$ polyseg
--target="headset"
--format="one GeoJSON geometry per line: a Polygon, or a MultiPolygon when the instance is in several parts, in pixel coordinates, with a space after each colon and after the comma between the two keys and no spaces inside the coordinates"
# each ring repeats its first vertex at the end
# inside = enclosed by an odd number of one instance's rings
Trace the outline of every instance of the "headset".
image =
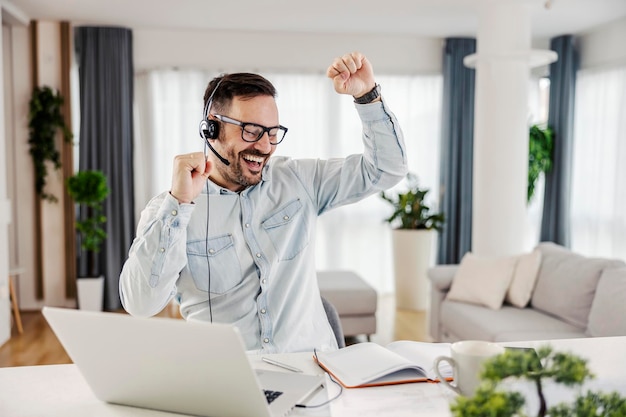
{"type": "Polygon", "coordinates": [[[224,75],[218,82],[216,86],[213,90],[203,110],[203,117],[199,125],[199,130],[200,136],[204,139],[206,144],[209,148],[218,158],[221,162],[228,166],[230,163],[227,159],[221,156],[213,147],[210,143],[210,140],[218,139],[219,135],[219,122],[215,120],[209,119],[209,116],[214,96],[223,80],[228,76],[224,75]]]}
{"type": "MultiPolygon", "coordinates": [[[[218,82],[209,97],[203,111],[202,119],[199,125],[199,130],[200,136],[205,140],[205,158],[206,156],[206,145],[216,155],[221,162],[228,166],[231,163],[223,157],[214,149],[210,143],[210,140],[218,139],[219,135],[219,121],[209,119],[209,115],[211,108],[214,96],[220,85],[226,76],[223,76],[218,82]]],[[[206,225],[205,246],[207,257],[207,265],[208,279],[207,294],[209,307],[210,321],[212,324],[213,320],[211,293],[211,276],[210,261],[208,255],[208,240],[210,215],[209,202],[209,184],[207,178],[206,187],[207,203],[206,220],[206,225]]]]}

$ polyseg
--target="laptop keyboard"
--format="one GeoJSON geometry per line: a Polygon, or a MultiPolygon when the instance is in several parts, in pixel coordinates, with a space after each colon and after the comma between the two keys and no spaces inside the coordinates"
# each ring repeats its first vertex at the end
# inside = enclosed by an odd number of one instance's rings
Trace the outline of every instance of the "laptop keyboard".
{"type": "Polygon", "coordinates": [[[284,393],[279,391],[263,390],[268,404],[270,403],[284,393]]]}

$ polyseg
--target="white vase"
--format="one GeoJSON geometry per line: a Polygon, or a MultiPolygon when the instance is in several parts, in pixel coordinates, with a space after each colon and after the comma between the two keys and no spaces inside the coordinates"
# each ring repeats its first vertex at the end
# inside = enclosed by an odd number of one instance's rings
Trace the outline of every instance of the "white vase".
{"type": "Polygon", "coordinates": [[[395,288],[396,308],[416,310],[428,310],[430,297],[430,286],[427,277],[427,270],[434,262],[432,257],[436,234],[434,230],[422,230],[394,229],[392,233],[393,245],[395,288]]]}
{"type": "Polygon", "coordinates": [[[104,285],[104,276],[94,277],[77,278],[77,285],[78,308],[82,310],[99,311],[103,311],[104,285]]]}

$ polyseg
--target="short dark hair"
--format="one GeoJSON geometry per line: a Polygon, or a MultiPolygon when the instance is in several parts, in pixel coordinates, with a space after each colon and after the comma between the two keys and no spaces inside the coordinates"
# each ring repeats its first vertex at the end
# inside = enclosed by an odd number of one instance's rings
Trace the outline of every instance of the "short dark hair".
{"type": "Polygon", "coordinates": [[[223,74],[211,80],[206,89],[204,95],[204,107],[207,113],[212,109],[206,109],[209,99],[219,82],[219,87],[213,96],[211,107],[220,112],[229,107],[234,97],[250,98],[265,95],[276,97],[276,90],[272,83],[265,78],[257,74],[249,73],[233,73],[231,74],[223,74]]]}

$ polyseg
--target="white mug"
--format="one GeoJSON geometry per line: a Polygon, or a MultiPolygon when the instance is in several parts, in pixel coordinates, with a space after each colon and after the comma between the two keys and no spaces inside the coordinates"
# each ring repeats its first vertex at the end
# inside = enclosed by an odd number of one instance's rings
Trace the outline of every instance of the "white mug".
{"type": "Polygon", "coordinates": [[[504,352],[504,347],[498,345],[490,342],[482,341],[462,341],[451,344],[451,357],[445,356],[440,356],[435,359],[434,364],[434,370],[440,382],[459,394],[466,396],[473,396],[477,388],[480,384],[480,375],[484,362],[488,359],[504,352]],[[453,367],[453,379],[454,383],[451,383],[442,376],[439,369],[440,362],[447,362],[453,367]]]}

